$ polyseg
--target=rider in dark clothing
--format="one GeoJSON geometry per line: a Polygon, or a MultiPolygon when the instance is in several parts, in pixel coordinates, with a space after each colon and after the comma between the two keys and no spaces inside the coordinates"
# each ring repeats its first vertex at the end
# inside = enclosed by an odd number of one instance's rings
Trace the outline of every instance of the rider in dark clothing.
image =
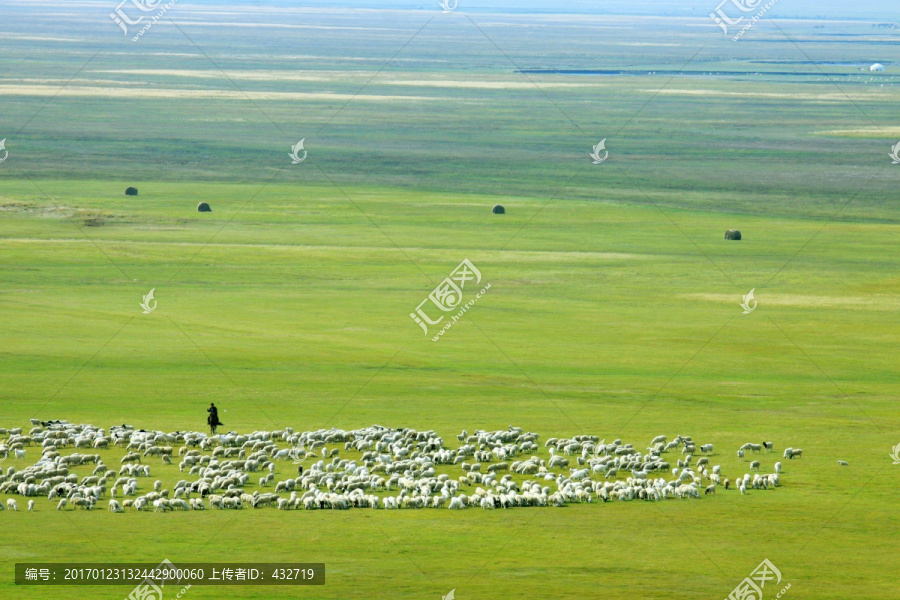
{"type": "Polygon", "coordinates": [[[218,411],[213,402],[207,410],[209,414],[208,419],[208,423],[210,427],[211,435],[215,435],[217,426],[222,425],[218,418],[218,411]]]}

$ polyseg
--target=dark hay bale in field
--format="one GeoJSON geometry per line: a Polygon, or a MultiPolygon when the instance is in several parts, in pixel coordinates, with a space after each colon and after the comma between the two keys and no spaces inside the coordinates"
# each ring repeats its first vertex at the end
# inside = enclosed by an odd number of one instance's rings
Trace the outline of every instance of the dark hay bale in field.
{"type": "Polygon", "coordinates": [[[211,212],[211,209],[208,203],[204,202],[202,202],[198,204],[197,209],[198,212],[211,212]]]}
{"type": "Polygon", "coordinates": [[[737,230],[728,230],[725,234],[725,240],[742,240],[741,232],[737,230]]]}
{"type": "Polygon", "coordinates": [[[135,187],[127,187],[125,191],[125,195],[128,196],[137,196],[138,194],[138,189],[135,187]]]}
{"type": "Polygon", "coordinates": [[[499,204],[494,206],[492,210],[493,214],[505,214],[505,209],[501,204],[500,206],[499,204]]]}

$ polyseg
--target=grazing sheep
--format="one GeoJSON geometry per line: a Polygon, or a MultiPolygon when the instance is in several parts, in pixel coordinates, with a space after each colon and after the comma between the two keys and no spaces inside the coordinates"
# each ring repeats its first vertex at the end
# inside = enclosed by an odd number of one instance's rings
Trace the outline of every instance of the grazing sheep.
{"type": "Polygon", "coordinates": [[[18,511],[18,507],[17,503],[15,499],[11,498],[7,500],[7,506],[8,510],[16,511],[17,512],[18,511]]]}
{"type": "Polygon", "coordinates": [[[849,463],[843,460],[838,460],[838,464],[841,466],[849,466],[849,463]]]}
{"type": "MultiPolygon", "coordinates": [[[[689,437],[680,435],[672,442],[658,435],[644,454],[620,439],[608,444],[598,436],[577,435],[572,438],[552,438],[545,443],[551,454],[545,462],[536,455],[540,435],[509,426],[508,430],[464,432],[457,437],[461,446],[449,449],[434,431],[396,430],[377,426],[347,432],[336,428],[294,434],[293,430],[258,431],[247,434],[230,433],[212,436],[197,432],[167,433],[115,426],[106,431],[86,424],[57,431],[50,421],[26,436],[1,429],[0,458],[13,449],[24,452],[24,445],[38,444],[43,454],[37,465],[0,474],[0,495],[47,496],[61,511],[69,504],[91,511],[109,491],[109,512],[140,511],[204,510],[204,498],[209,498],[209,509],[230,509],[276,507],[280,510],[372,508],[404,509],[448,507],[455,510],[479,506],[484,509],[543,506],[560,507],[594,500],[657,501],[713,494],[722,481],[720,465],[709,467],[713,444],[697,444],[689,437]],[[146,481],[151,490],[138,497],[138,477],[150,477],[150,466],[139,464],[142,456],[159,456],[164,465],[173,453],[177,447],[181,473],[189,466],[191,481],[181,480],[173,486],[173,500],[161,481],[146,481]],[[292,448],[303,448],[307,463],[296,478],[275,483],[275,460],[297,458],[282,442],[292,448]],[[103,462],[107,451],[114,447],[126,450],[119,469],[111,470],[103,462]],[[58,448],[97,448],[101,454],[59,456],[58,448]],[[660,455],[679,446],[685,446],[675,470],[660,455]],[[253,472],[263,471],[257,491],[247,492],[253,472]],[[70,473],[70,468],[91,464],[97,465],[89,475],[70,473]],[[435,472],[445,464],[462,470],[462,477],[435,472]],[[275,492],[291,492],[290,500],[263,491],[266,485],[275,485],[275,492]],[[459,494],[460,486],[481,486],[470,496],[459,494]],[[515,481],[509,473],[530,476],[533,480],[515,481]],[[360,454],[341,459],[335,446],[344,445],[344,455],[360,454]],[[397,494],[381,499],[371,493],[380,491],[397,494]],[[516,460],[516,456],[530,453],[528,460],[516,460]],[[661,477],[671,470],[674,481],[661,477]],[[703,456],[693,460],[698,446],[703,456]]],[[[762,475],[760,461],[751,461],[751,474],[724,482],[725,490],[777,487],[781,463],[777,463],[773,474],[762,475]]],[[[743,461],[746,450],[771,449],[771,443],[743,445],[737,455],[743,461]]],[[[802,451],[793,451],[785,457],[799,457],[802,451]]],[[[10,506],[9,501],[0,503],[4,511],[10,506]]]]}
{"type": "Polygon", "coordinates": [[[762,443],[762,446],[768,451],[772,451],[774,448],[774,443],[771,441],[766,441],[762,443]]]}
{"type": "Polygon", "coordinates": [[[33,512],[34,511],[35,501],[33,500],[29,500],[28,503],[28,510],[29,512],[33,512]]]}
{"type": "Polygon", "coordinates": [[[132,462],[134,461],[141,462],[141,458],[139,454],[132,452],[130,452],[121,459],[120,463],[123,464],[127,462],[132,462]]]}
{"type": "Polygon", "coordinates": [[[796,457],[800,458],[802,455],[803,450],[801,449],[792,449],[790,454],[789,459],[792,459],[796,457]]]}

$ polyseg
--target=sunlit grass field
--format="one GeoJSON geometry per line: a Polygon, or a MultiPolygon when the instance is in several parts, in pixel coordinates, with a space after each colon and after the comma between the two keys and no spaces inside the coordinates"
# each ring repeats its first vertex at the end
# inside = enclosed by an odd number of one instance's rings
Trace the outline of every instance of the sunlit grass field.
{"type": "MultiPolygon", "coordinates": [[[[896,330],[889,317],[898,307],[887,265],[896,225],[830,223],[795,260],[789,260],[824,222],[675,211],[662,221],[656,208],[585,202],[551,203],[539,199],[421,194],[380,189],[348,189],[355,205],[331,189],[273,186],[248,203],[249,186],[146,184],[137,198],[121,197],[121,186],[76,182],[41,182],[57,209],[20,191],[22,208],[3,213],[3,426],[25,425],[31,416],[172,430],[203,429],[207,403],[215,401],[228,428],[239,430],[367,426],[434,428],[452,443],[460,429],[502,429],[512,424],[550,436],[590,433],[643,446],[658,433],[689,435],[717,446],[713,460],[732,478],[747,472],[733,451],[746,441],[775,440],[777,453],[761,457],[769,471],[785,446],[805,448],[804,458],[786,464],[781,488],[741,496],[732,490],[698,501],[593,505],[503,511],[285,512],[270,510],[176,514],[59,513],[39,498],[37,514],[3,512],[6,566],[18,560],[305,560],[326,562],[328,584],[291,593],[305,597],[380,596],[388,584],[400,596],[442,595],[454,587],[474,596],[546,594],[551,573],[565,572],[565,595],[589,595],[599,582],[614,596],[633,594],[636,576],[649,596],[678,597],[668,584],[689,570],[700,594],[717,594],[767,556],[809,597],[836,597],[858,587],[852,580],[818,575],[842,567],[867,580],[864,597],[888,594],[891,551],[876,541],[895,519],[889,457],[896,330]],[[406,316],[463,257],[473,261],[493,288],[438,342],[433,342],[406,316]],[[80,230],[64,216],[106,213],[107,225],[80,230]],[[744,316],[738,302],[755,286],[758,310],[744,316]],[[154,286],[158,310],[142,315],[138,302],[154,286]],[[722,240],[724,227],[738,224],[745,234],[741,243],[722,240]],[[194,212],[199,200],[211,201],[214,213],[194,212]],[[498,200],[508,209],[504,216],[489,213],[498,200]],[[72,542],[52,547],[60,535],[72,542]]],[[[184,475],[152,461],[153,474],[170,486],[184,475]]],[[[267,589],[239,588],[239,597],[267,597],[267,589]]],[[[190,595],[216,597],[217,589],[194,587],[190,595]]],[[[278,476],[288,477],[294,467],[285,461],[278,476]]],[[[33,587],[28,597],[52,597],[33,587]]]]}

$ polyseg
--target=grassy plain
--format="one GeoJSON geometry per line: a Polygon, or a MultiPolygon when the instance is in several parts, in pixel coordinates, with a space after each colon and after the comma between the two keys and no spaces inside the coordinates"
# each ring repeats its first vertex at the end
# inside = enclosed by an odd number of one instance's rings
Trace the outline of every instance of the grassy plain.
{"type": "MultiPolygon", "coordinates": [[[[327,586],[277,590],[279,596],[302,598],[436,598],[456,587],[458,598],[723,598],[766,556],[780,568],[794,598],[888,598],[896,591],[897,472],[888,455],[897,431],[898,282],[896,172],[888,158],[898,92],[889,73],[874,83],[855,66],[823,63],[896,59],[895,33],[840,21],[762,23],[737,44],[717,37],[706,21],[485,14],[435,16],[429,11],[262,14],[235,6],[216,13],[186,5],[172,16],[182,29],[160,22],[138,44],[120,41],[112,24],[88,13],[49,25],[32,9],[12,9],[0,88],[0,125],[11,156],[0,168],[0,427],[26,426],[30,417],[169,430],[201,429],[210,400],[223,407],[222,420],[236,430],[384,425],[436,430],[453,445],[459,429],[502,429],[513,423],[548,437],[588,433],[645,446],[659,432],[713,443],[726,477],[745,473],[734,452],[745,441],[775,440],[778,453],[761,458],[768,470],[786,445],[805,449],[803,459],[785,463],[782,488],[743,495],[723,491],[699,501],[590,505],[503,511],[259,511],[150,514],[57,511],[41,500],[36,514],[0,512],[0,593],[15,598],[54,598],[71,588],[15,588],[11,566],[21,561],[325,561],[327,586]],[[438,342],[431,342],[407,315],[464,257],[473,261],[493,288],[438,342]],[[521,74],[521,69],[640,69],[649,75],[521,74]],[[611,154],[606,164],[592,166],[586,153],[604,137],[611,154]],[[303,136],[310,158],[295,167],[286,153],[303,136]],[[753,287],[760,306],[744,316],[738,302],[753,287]],[[144,316],[137,303],[154,287],[158,309],[144,316]],[[721,239],[728,227],[744,232],[739,244],[721,239]],[[196,213],[200,200],[212,204],[212,214],[196,213]],[[141,189],[137,198],[122,195],[127,184],[141,189]]],[[[125,597],[129,588],[95,587],[73,591],[94,598],[125,597]]],[[[229,588],[235,598],[270,598],[271,588],[229,588]]],[[[168,486],[183,476],[173,466],[153,469],[168,486]]],[[[221,598],[217,587],[193,587],[189,598],[221,598]]]]}

